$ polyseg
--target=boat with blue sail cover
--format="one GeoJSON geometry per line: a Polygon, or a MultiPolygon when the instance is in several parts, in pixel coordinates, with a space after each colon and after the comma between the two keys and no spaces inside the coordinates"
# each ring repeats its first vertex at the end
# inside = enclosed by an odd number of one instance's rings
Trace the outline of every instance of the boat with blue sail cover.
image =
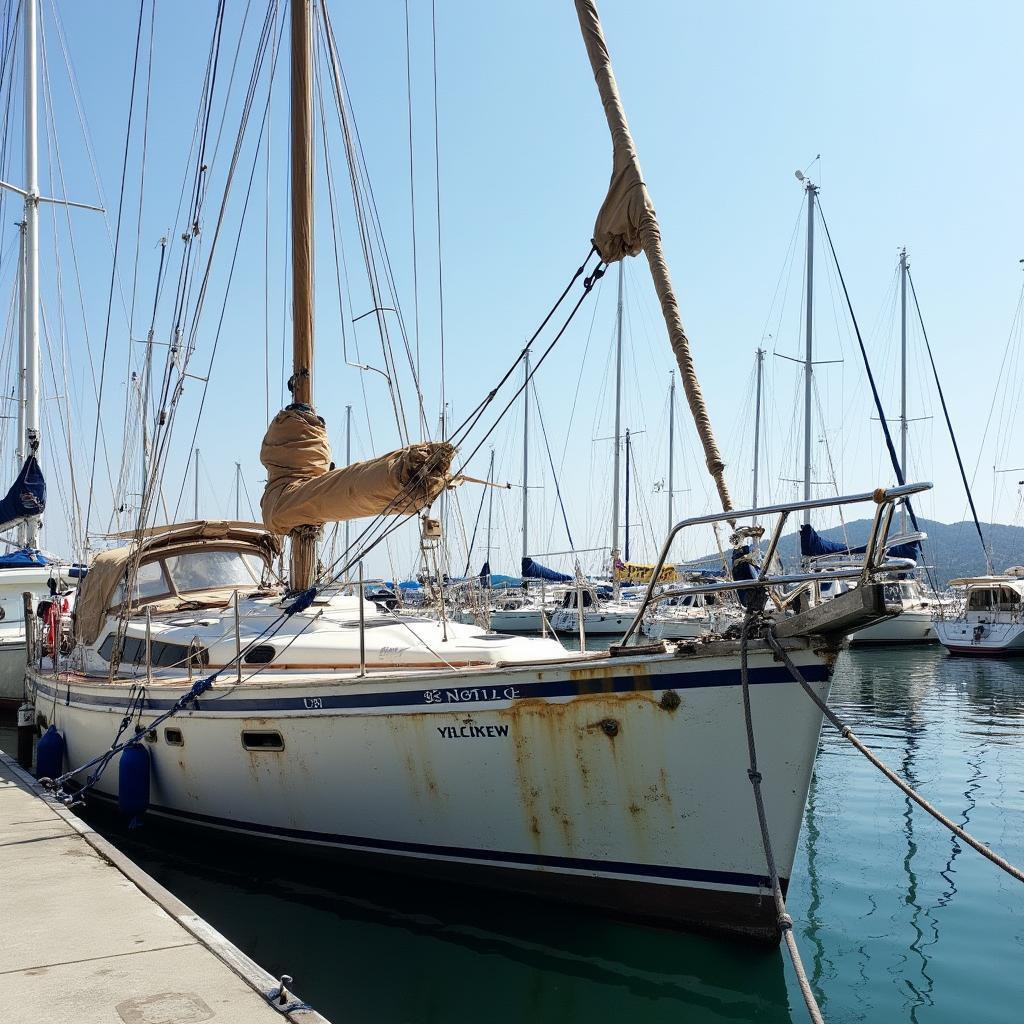
{"type": "MultiPolygon", "coordinates": [[[[513,637],[364,600],[356,571],[366,551],[358,547],[336,573],[318,566],[317,534],[325,523],[360,518],[378,525],[416,519],[460,476],[451,469],[457,446],[446,439],[408,445],[378,458],[334,468],[324,421],[313,406],[311,190],[311,65],[314,4],[291,0],[293,361],[290,404],[268,426],[260,456],[269,476],[261,505],[263,524],[208,520],[156,527],[141,521],[119,546],[96,556],[78,596],[71,651],[33,643],[27,676],[39,728],[47,738],[44,774],[63,799],[116,799],[136,819],[141,812],[338,858],[541,896],[674,927],[690,927],[778,942],[784,924],[772,894],[790,879],[823,716],[803,687],[824,700],[846,632],[886,617],[877,575],[888,570],[883,548],[896,503],[926,484],[757,510],[734,508],[664,259],[660,232],[625,119],[597,13],[592,0],[575,0],[579,21],[614,139],[613,179],[593,233],[593,249],[573,279],[581,302],[607,263],[645,252],[684,386],[724,512],[675,523],[621,643],[601,653],[568,652],[553,638],[513,637]],[[746,589],[749,613],[743,638],[677,646],[643,642],[638,628],[674,539],[686,529],[757,519],[776,522],[765,562],[740,579],[698,585],[708,592],[746,589]],[[860,568],[827,573],[860,580],[857,590],[804,613],[777,618],[767,597],[805,578],[770,573],[771,556],[790,516],[808,507],[866,504],[875,509],[872,542],[860,568]],[[749,719],[757,740],[757,779],[768,820],[762,834],[751,793],[749,719]],[[285,542],[290,565],[286,582],[275,568],[285,542]],[[769,869],[763,837],[769,837],[777,876],[769,869]]],[[[331,61],[335,50],[327,6],[319,4],[318,51],[331,61]]],[[[425,550],[438,521],[424,517],[425,550]]]]}

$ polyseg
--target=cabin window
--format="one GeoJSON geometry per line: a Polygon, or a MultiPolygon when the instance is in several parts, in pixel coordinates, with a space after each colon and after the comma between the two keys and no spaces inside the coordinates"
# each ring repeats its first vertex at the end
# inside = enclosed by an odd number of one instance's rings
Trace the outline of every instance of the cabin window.
{"type": "Polygon", "coordinates": [[[993,591],[986,589],[975,589],[970,591],[968,599],[968,609],[976,611],[987,611],[992,607],[993,595],[993,591]]]}
{"type": "Polygon", "coordinates": [[[173,728],[169,727],[164,729],[164,738],[167,745],[172,746],[183,746],[184,744],[182,731],[178,728],[173,728]]]}
{"type": "MultiPolygon", "coordinates": [[[[153,598],[171,593],[171,589],[160,562],[153,562],[139,566],[137,574],[134,595],[134,601],[153,598]]],[[[125,590],[124,581],[116,589],[113,600],[113,606],[123,603],[125,590]]]]}
{"type": "Polygon", "coordinates": [[[248,587],[260,585],[263,566],[262,560],[252,554],[229,550],[200,550],[173,556],[164,561],[178,593],[215,589],[234,586],[248,587]]]}
{"type": "MultiPolygon", "coordinates": [[[[151,644],[151,665],[155,667],[184,667],[189,664],[190,656],[192,665],[202,667],[209,663],[208,651],[202,647],[168,643],[154,640],[151,644]]],[[[125,637],[121,657],[121,663],[144,665],[146,661],[146,643],[144,638],[125,637]]],[[[110,633],[98,650],[99,655],[110,662],[116,634],[110,633]]]]}
{"type": "Polygon", "coordinates": [[[243,748],[247,750],[264,751],[280,751],[284,749],[284,742],[280,732],[268,730],[242,730],[241,737],[243,748]]]}

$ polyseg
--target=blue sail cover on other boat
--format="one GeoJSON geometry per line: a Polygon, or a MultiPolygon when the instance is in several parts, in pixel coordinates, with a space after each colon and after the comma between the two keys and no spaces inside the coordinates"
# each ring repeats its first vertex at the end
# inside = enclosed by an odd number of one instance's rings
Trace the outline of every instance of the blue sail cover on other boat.
{"type": "Polygon", "coordinates": [[[538,563],[529,557],[523,557],[521,565],[521,572],[523,577],[529,579],[540,579],[552,582],[568,582],[572,580],[572,576],[557,572],[538,563]]]}
{"type": "MultiPolygon", "coordinates": [[[[822,537],[808,523],[800,526],[800,548],[802,556],[810,558],[836,554],[841,555],[863,554],[866,550],[866,545],[850,546],[822,537]]],[[[917,560],[919,553],[919,541],[913,541],[907,544],[891,546],[886,549],[889,556],[917,560]]]]}
{"type": "Polygon", "coordinates": [[[11,551],[0,556],[0,569],[9,568],[19,568],[49,565],[48,559],[38,549],[25,548],[19,550],[11,551]]]}
{"type": "Polygon", "coordinates": [[[483,585],[495,589],[512,589],[522,587],[524,581],[520,578],[499,574],[492,574],[490,568],[489,562],[485,562],[480,572],[478,577],[483,585]]]}
{"type": "Polygon", "coordinates": [[[13,485],[0,503],[0,531],[27,518],[41,515],[45,508],[46,492],[45,480],[36,457],[31,454],[26,460],[13,485]]]}

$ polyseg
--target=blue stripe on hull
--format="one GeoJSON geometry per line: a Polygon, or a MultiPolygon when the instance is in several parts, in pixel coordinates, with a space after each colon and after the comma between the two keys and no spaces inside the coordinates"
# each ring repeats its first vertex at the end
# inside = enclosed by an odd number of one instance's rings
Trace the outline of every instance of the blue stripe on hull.
{"type": "MultiPolygon", "coordinates": [[[[770,879],[766,876],[738,872],[614,861],[601,859],[571,857],[437,845],[345,835],[229,819],[216,816],[152,805],[151,812],[185,822],[239,831],[268,838],[433,858],[492,862],[503,865],[591,872],[604,875],[617,874],[682,882],[723,885],[753,889],[770,889],[770,879]]],[[[115,798],[94,791],[94,795],[109,801],[115,798]]]]}
{"type": "MultiPolygon", "coordinates": [[[[313,681],[305,685],[316,690],[318,712],[349,709],[374,709],[394,707],[455,708],[469,704],[541,697],[574,697],[603,694],[739,686],[741,677],[737,668],[710,671],[667,674],[633,674],[587,679],[564,679],[550,682],[518,683],[508,686],[476,685],[440,686],[417,690],[324,694],[321,688],[331,684],[313,681]],[[449,699],[443,695],[460,691],[497,691],[498,696],[449,699]],[[428,700],[427,694],[442,694],[438,700],[428,700]],[[514,696],[505,695],[505,690],[515,690],[514,696]]],[[[195,702],[196,711],[228,715],[310,710],[302,697],[231,698],[214,696],[195,702]]],[[[69,683],[56,688],[41,682],[37,684],[37,695],[66,702],[71,698],[76,704],[119,709],[128,706],[128,697],[83,694],[69,683]]],[[[788,671],[783,665],[749,670],[750,685],[793,683],[788,671]]],[[[831,674],[826,665],[817,664],[803,667],[801,671],[807,682],[825,682],[831,674]]],[[[174,705],[175,699],[146,698],[143,710],[166,710],[174,705]]]]}

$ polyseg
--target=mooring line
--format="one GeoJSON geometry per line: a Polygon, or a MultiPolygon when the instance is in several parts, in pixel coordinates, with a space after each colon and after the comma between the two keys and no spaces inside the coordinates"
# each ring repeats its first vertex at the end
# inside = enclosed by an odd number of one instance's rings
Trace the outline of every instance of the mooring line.
{"type": "Polygon", "coordinates": [[[1024,882],[1024,872],[996,853],[937,809],[879,759],[855,734],[851,728],[829,709],[808,684],[770,630],[766,634],[766,639],[776,654],[780,656],[790,673],[835,728],[880,771],[904,793],[961,840],[1020,882],[1024,882]]]}
{"type": "Polygon", "coordinates": [[[749,761],[748,774],[753,789],[763,848],[770,877],[779,928],[785,941],[790,958],[808,1013],[813,1024],[824,1024],[824,1019],[807,977],[793,933],[793,921],[787,910],[775,862],[761,790],[762,776],[758,770],[749,692],[748,665],[748,643],[751,620],[758,611],[755,607],[757,601],[752,601],[744,616],[740,637],[740,672],[749,761]]]}

